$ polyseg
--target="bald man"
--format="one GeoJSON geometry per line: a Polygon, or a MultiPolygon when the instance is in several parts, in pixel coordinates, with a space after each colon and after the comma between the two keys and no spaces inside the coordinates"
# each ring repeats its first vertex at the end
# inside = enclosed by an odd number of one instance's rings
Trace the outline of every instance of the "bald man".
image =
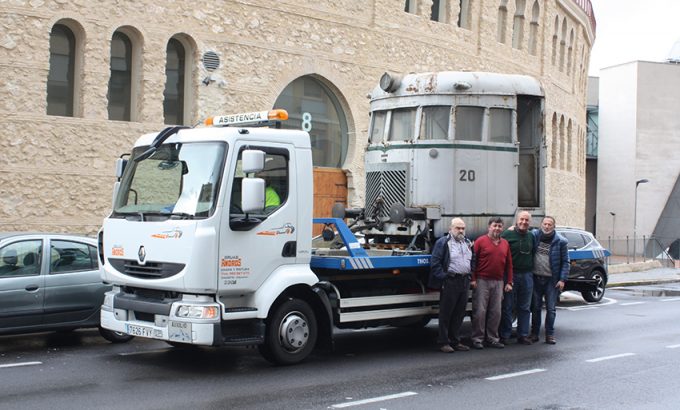
{"type": "Polygon", "coordinates": [[[513,273],[513,287],[511,291],[503,294],[501,321],[499,332],[502,344],[508,342],[511,336],[514,309],[517,315],[517,344],[531,345],[532,341],[529,335],[531,314],[531,305],[534,286],[533,281],[534,259],[534,236],[529,230],[532,218],[531,214],[526,211],[522,211],[517,214],[514,229],[508,229],[500,236],[508,241],[512,257],[513,273]]]}
{"type": "Polygon", "coordinates": [[[454,218],[451,222],[449,233],[437,240],[432,251],[430,276],[432,285],[434,278],[435,286],[440,289],[439,313],[439,332],[437,340],[441,351],[445,353],[452,353],[456,351],[468,351],[469,347],[461,343],[460,336],[460,329],[465,313],[470,285],[472,246],[465,236],[465,222],[459,218],[454,218]]]}

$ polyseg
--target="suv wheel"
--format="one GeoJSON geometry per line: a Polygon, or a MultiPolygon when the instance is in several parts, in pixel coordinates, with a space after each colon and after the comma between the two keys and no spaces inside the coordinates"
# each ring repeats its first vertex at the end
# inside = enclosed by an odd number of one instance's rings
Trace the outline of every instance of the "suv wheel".
{"type": "Polygon", "coordinates": [[[601,301],[603,297],[605,292],[606,282],[604,274],[600,270],[596,270],[590,273],[590,279],[596,280],[596,284],[594,286],[591,290],[581,292],[583,298],[588,302],[597,302],[601,301]]]}

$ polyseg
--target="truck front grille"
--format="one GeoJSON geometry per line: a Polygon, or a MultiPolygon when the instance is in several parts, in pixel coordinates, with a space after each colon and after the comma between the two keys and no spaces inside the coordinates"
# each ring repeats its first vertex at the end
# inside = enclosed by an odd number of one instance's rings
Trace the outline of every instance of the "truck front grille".
{"type": "Polygon", "coordinates": [[[142,279],[159,279],[171,277],[179,273],[185,266],[184,264],[174,263],[148,262],[141,266],[136,260],[124,259],[119,259],[109,258],[109,261],[113,268],[126,275],[142,279]]]}

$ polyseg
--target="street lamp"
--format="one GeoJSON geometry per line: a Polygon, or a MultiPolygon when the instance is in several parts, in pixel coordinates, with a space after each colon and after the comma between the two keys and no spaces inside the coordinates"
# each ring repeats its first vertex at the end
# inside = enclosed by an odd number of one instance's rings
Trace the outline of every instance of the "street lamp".
{"type": "Polygon", "coordinates": [[[615,213],[611,211],[609,213],[612,217],[612,239],[615,239],[615,227],[616,213],[615,213]]]}
{"type": "Polygon", "coordinates": [[[636,181],[635,189],[634,210],[634,222],[633,247],[633,251],[634,263],[636,259],[636,235],[637,227],[636,223],[637,205],[637,190],[639,185],[642,184],[647,183],[650,181],[647,179],[641,179],[636,181]]]}

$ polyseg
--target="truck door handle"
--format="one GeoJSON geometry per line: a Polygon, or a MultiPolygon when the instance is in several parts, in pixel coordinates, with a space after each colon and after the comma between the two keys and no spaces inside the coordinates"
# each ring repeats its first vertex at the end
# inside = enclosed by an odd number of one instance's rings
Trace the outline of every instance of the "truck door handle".
{"type": "Polygon", "coordinates": [[[30,292],[37,291],[39,287],[37,286],[39,285],[27,285],[24,289],[30,292]]]}
{"type": "Polygon", "coordinates": [[[295,257],[296,255],[296,241],[289,241],[284,244],[282,251],[282,257],[295,257]]]}

